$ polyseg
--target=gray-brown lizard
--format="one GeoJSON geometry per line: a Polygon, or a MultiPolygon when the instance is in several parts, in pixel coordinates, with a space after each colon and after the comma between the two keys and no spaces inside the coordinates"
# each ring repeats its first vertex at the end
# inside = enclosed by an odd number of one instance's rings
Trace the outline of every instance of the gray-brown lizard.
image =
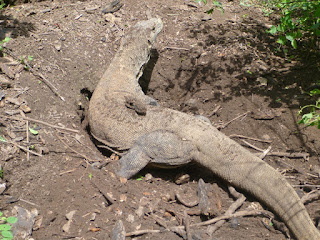
{"type": "Polygon", "coordinates": [[[98,140],[110,147],[118,150],[131,149],[120,159],[120,168],[118,175],[129,178],[136,174],[149,163],[175,166],[194,161],[208,168],[215,174],[234,186],[251,194],[276,213],[285,223],[298,240],[320,240],[320,233],[313,223],[295,191],[282,175],[266,163],[223,134],[205,120],[184,113],[159,106],[156,101],[144,94],[138,82],[143,70],[144,65],[148,62],[151,48],[158,34],[162,28],[162,23],[160,19],[151,19],[136,24],[123,39],[119,49],[111,63],[99,82],[90,101],[89,110],[89,122],[92,135],[98,140]]]}

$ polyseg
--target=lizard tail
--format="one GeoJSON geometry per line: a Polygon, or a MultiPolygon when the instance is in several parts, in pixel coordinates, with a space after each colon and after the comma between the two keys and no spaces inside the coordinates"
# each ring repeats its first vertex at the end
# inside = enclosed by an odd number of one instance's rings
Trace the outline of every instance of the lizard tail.
{"type": "Polygon", "coordinates": [[[305,207],[297,194],[293,188],[285,179],[281,174],[262,160],[251,153],[232,140],[219,134],[215,133],[215,142],[220,138],[224,138],[218,146],[204,149],[210,149],[212,153],[207,152],[199,151],[196,157],[199,163],[212,170],[213,173],[226,180],[231,184],[251,194],[263,203],[282,219],[290,230],[298,240],[320,240],[320,231],[314,225],[305,207]]]}

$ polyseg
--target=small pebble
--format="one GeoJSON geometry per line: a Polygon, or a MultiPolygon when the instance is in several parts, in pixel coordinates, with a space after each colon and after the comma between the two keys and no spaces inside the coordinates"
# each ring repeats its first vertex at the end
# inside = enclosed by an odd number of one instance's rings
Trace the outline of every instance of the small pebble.
{"type": "Polygon", "coordinates": [[[0,183],[0,194],[2,194],[6,189],[6,183],[2,183],[1,185],[0,183]]]}
{"type": "Polygon", "coordinates": [[[240,225],[239,220],[238,218],[231,218],[230,222],[229,220],[230,226],[232,228],[237,229],[239,226],[240,225]]]}
{"type": "Polygon", "coordinates": [[[190,175],[188,174],[181,174],[183,175],[178,175],[175,180],[175,183],[179,185],[184,184],[190,181],[190,175]]]}
{"type": "Polygon", "coordinates": [[[126,220],[130,223],[133,223],[135,220],[134,216],[132,214],[128,214],[128,216],[126,220]]]}
{"type": "Polygon", "coordinates": [[[145,181],[149,181],[153,178],[152,174],[148,173],[145,175],[145,181]]]}

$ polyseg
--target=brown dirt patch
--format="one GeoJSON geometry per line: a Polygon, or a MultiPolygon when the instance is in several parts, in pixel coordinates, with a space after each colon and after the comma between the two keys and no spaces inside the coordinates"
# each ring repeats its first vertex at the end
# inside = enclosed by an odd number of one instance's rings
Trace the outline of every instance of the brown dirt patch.
{"type": "MultiPolygon", "coordinates": [[[[19,64],[7,65],[13,74],[9,80],[10,73],[2,69],[2,77],[10,81],[12,87],[0,89],[5,95],[0,111],[1,117],[11,110],[19,110],[19,103],[10,103],[8,99],[13,98],[30,107],[32,111],[25,116],[49,123],[79,130],[77,134],[63,131],[30,122],[30,126],[38,128],[39,134],[35,136],[31,134],[27,144],[25,122],[4,119],[0,117],[1,135],[22,146],[31,147],[36,151],[44,147],[50,152],[42,157],[27,154],[10,144],[0,143],[0,162],[4,170],[4,180],[9,188],[0,197],[2,211],[10,210],[17,205],[28,209],[37,208],[43,218],[42,225],[32,233],[33,239],[110,239],[113,226],[118,219],[122,219],[128,232],[140,229],[160,229],[151,215],[156,215],[164,219],[168,226],[180,225],[186,207],[174,200],[173,194],[178,191],[187,199],[196,199],[198,179],[203,178],[208,184],[209,192],[217,213],[223,213],[233,201],[224,184],[199,167],[188,166],[174,170],[143,170],[142,176],[149,172],[154,176],[149,180],[130,180],[124,185],[113,174],[113,163],[98,170],[83,160],[83,156],[72,151],[68,146],[91,160],[106,161],[111,153],[102,154],[95,146],[83,126],[83,110],[88,102],[88,98],[117,50],[121,38],[129,27],[139,20],[154,16],[162,17],[164,28],[157,41],[151,62],[144,76],[149,82],[147,92],[165,106],[185,112],[204,115],[216,125],[223,124],[248,111],[246,116],[236,120],[222,130],[227,135],[235,134],[271,140],[272,151],[310,153],[309,161],[299,158],[295,159],[267,157],[266,161],[287,176],[291,184],[318,184],[320,139],[318,130],[296,125],[298,107],[310,101],[302,91],[319,80],[318,60],[303,53],[293,58],[273,53],[276,46],[273,39],[265,33],[266,25],[271,23],[258,9],[241,7],[237,1],[224,2],[226,13],[215,12],[210,18],[203,12],[209,7],[196,5],[191,1],[176,0],[160,1],[123,0],[124,6],[112,16],[116,18],[108,22],[101,12],[108,1],[94,0],[84,2],[72,1],[47,1],[14,6],[1,12],[1,39],[8,35],[13,38],[6,46],[17,56],[34,56],[30,63],[35,71],[44,75],[56,88],[65,101],[54,95],[50,89],[29,71],[24,71],[19,64]],[[72,210],[76,211],[69,233],[62,232],[62,227],[67,221],[65,215],[72,210]],[[191,175],[191,180],[184,185],[175,185],[174,180],[181,172],[191,175]],[[137,213],[139,207],[145,212],[141,217],[137,213]],[[106,200],[105,195],[114,200],[113,204],[106,200]],[[220,106],[215,115],[211,113],[220,106]]],[[[263,225],[261,217],[236,218],[221,227],[214,235],[214,239],[285,239],[284,235],[273,229],[269,230],[263,225]]],[[[142,235],[134,239],[181,239],[176,233],[164,231],[160,233],[142,235]]],[[[205,227],[192,229],[195,239],[208,239],[205,227]]],[[[307,205],[310,215],[315,218],[320,205],[318,201],[307,205]]],[[[201,222],[200,216],[190,216],[190,222],[201,222]]],[[[270,144],[251,142],[265,150],[270,144]]],[[[314,188],[297,188],[302,195],[314,188]]],[[[249,199],[241,209],[251,206],[254,199],[249,199]]],[[[2,61],[10,61],[7,56],[2,61]]]]}

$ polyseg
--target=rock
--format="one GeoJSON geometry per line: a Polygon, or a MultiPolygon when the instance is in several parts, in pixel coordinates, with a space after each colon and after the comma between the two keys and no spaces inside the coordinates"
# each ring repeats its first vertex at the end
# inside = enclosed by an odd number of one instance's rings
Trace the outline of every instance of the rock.
{"type": "Polygon", "coordinates": [[[126,219],[129,223],[133,223],[135,220],[134,216],[132,214],[128,214],[127,219],[126,219]]]}
{"type": "Polygon", "coordinates": [[[262,77],[258,77],[257,80],[258,83],[259,81],[259,86],[267,86],[268,81],[267,78],[262,77]]]}
{"type": "Polygon", "coordinates": [[[12,232],[14,235],[16,240],[23,240],[28,239],[29,236],[31,236],[33,227],[35,221],[35,217],[39,214],[37,209],[32,209],[31,212],[26,209],[23,208],[18,206],[15,206],[12,211],[12,215],[16,216],[18,220],[16,223],[12,224],[12,232]]]}
{"type": "Polygon", "coordinates": [[[134,212],[140,217],[144,215],[144,207],[143,206],[139,206],[137,210],[134,212]]]}
{"type": "Polygon", "coordinates": [[[46,147],[40,147],[39,150],[40,153],[44,155],[47,154],[49,154],[50,150],[46,147]]]}
{"type": "Polygon", "coordinates": [[[97,213],[93,212],[95,213],[92,213],[89,220],[91,221],[95,221],[97,213]]]}
{"type": "Polygon", "coordinates": [[[195,117],[204,121],[210,124],[212,124],[209,118],[206,117],[202,115],[195,115],[195,117]]]}
{"type": "Polygon", "coordinates": [[[114,1],[113,1],[107,4],[103,10],[102,9],[102,13],[106,14],[107,13],[113,13],[119,10],[123,5],[120,1],[121,0],[116,0],[114,1]]]}
{"type": "Polygon", "coordinates": [[[264,134],[263,136],[262,134],[262,138],[265,140],[271,140],[271,138],[268,134],[264,134]]]}
{"type": "Polygon", "coordinates": [[[39,230],[42,224],[43,220],[43,216],[40,216],[36,217],[33,227],[33,231],[39,230]]]}
{"type": "Polygon", "coordinates": [[[74,213],[75,215],[76,210],[72,210],[74,211],[71,211],[65,215],[67,219],[68,221],[69,219],[69,221],[73,219],[74,213]]]}
{"type": "Polygon", "coordinates": [[[185,105],[189,106],[190,107],[197,107],[195,106],[199,103],[197,99],[191,98],[192,99],[188,99],[185,103],[185,105]]]}
{"type": "Polygon", "coordinates": [[[4,92],[0,91],[0,100],[2,100],[4,98],[6,94],[4,92]]]}
{"type": "Polygon", "coordinates": [[[45,227],[49,226],[51,222],[52,222],[56,219],[58,214],[57,213],[50,210],[48,210],[44,216],[44,218],[42,222],[42,226],[45,227]]]}
{"type": "Polygon", "coordinates": [[[206,215],[208,215],[210,210],[209,207],[209,201],[207,192],[207,187],[205,183],[202,179],[199,179],[198,186],[198,187],[199,207],[201,214],[206,215]]]}
{"type": "Polygon", "coordinates": [[[1,185],[0,183],[0,196],[6,189],[6,183],[2,183],[1,185]]]}
{"type": "Polygon", "coordinates": [[[25,113],[30,113],[31,112],[31,108],[25,104],[22,104],[19,108],[25,113]]]}
{"type": "Polygon", "coordinates": [[[68,221],[67,223],[63,225],[62,230],[67,233],[69,233],[72,221],[68,221]]]}
{"type": "Polygon", "coordinates": [[[161,197],[162,200],[168,202],[175,200],[175,197],[173,193],[171,193],[167,192],[166,194],[161,197]]]}
{"type": "MultiPolygon", "coordinates": [[[[4,100],[0,100],[0,108],[3,108],[5,105],[5,101],[4,100]]],[[[1,97],[1,93],[0,91],[0,95],[1,97]]]]}
{"type": "Polygon", "coordinates": [[[74,213],[75,215],[76,210],[72,210],[74,211],[71,211],[64,216],[66,217],[68,221],[67,223],[63,225],[62,229],[63,231],[68,233],[70,230],[71,224],[73,219],[74,213]]]}
{"type": "Polygon", "coordinates": [[[125,240],[125,238],[126,232],[123,224],[121,220],[120,220],[118,221],[117,221],[112,231],[112,238],[110,239],[115,240],[125,240]]]}
{"type": "Polygon", "coordinates": [[[182,5],[178,6],[178,9],[181,10],[185,11],[189,11],[189,7],[186,5],[182,5]]]}
{"type": "Polygon", "coordinates": [[[188,174],[179,174],[175,179],[175,183],[178,185],[184,184],[190,181],[190,175],[188,174]]]}
{"type": "MultiPolygon", "coordinates": [[[[4,89],[12,87],[12,85],[10,81],[6,79],[3,75],[0,75],[0,87],[4,89]]],[[[1,101],[1,97],[0,99],[1,101]]]]}
{"type": "Polygon", "coordinates": [[[5,74],[11,79],[14,79],[15,76],[13,71],[12,71],[10,67],[4,63],[1,63],[0,66],[1,71],[5,74]]]}
{"type": "Polygon", "coordinates": [[[91,7],[86,7],[85,10],[87,13],[92,14],[96,12],[97,9],[98,11],[99,7],[100,6],[89,6],[91,7]]]}
{"type": "Polygon", "coordinates": [[[119,201],[122,202],[128,201],[127,200],[127,195],[123,194],[121,194],[120,197],[119,201]]]}
{"type": "Polygon", "coordinates": [[[240,224],[239,221],[240,221],[239,218],[231,218],[229,222],[230,223],[230,227],[236,229],[238,228],[240,224]]]}
{"type": "Polygon", "coordinates": [[[212,17],[208,14],[204,15],[201,19],[203,21],[207,21],[212,20],[212,17]]]}
{"type": "MultiPolygon", "coordinates": [[[[195,8],[199,8],[198,7],[195,3],[191,2],[186,3],[187,6],[195,8]]],[[[200,4],[200,3],[199,2],[199,4],[200,4]]]]}
{"type": "Polygon", "coordinates": [[[49,8],[47,8],[40,11],[43,13],[47,13],[51,11],[53,9],[49,8]]]}
{"type": "Polygon", "coordinates": [[[9,97],[5,99],[7,100],[6,101],[12,104],[20,106],[20,105],[24,102],[20,99],[9,97]]]}
{"type": "Polygon", "coordinates": [[[14,132],[9,129],[7,129],[7,134],[11,139],[15,139],[16,138],[16,134],[14,132]]]}
{"type": "Polygon", "coordinates": [[[55,41],[54,44],[55,49],[58,51],[60,51],[62,46],[61,42],[59,41],[55,41]]]}
{"type": "Polygon", "coordinates": [[[311,165],[310,170],[318,176],[320,177],[320,166],[318,165],[311,165]]]}
{"type": "Polygon", "coordinates": [[[123,20],[119,17],[115,17],[113,14],[109,13],[110,14],[105,14],[105,16],[104,16],[106,21],[112,23],[112,24],[119,23],[123,20]]]}
{"type": "Polygon", "coordinates": [[[152,180],[153,177],[152,174],[148,173],[145,175],[145,181],[149,181],[152,180]]]}

